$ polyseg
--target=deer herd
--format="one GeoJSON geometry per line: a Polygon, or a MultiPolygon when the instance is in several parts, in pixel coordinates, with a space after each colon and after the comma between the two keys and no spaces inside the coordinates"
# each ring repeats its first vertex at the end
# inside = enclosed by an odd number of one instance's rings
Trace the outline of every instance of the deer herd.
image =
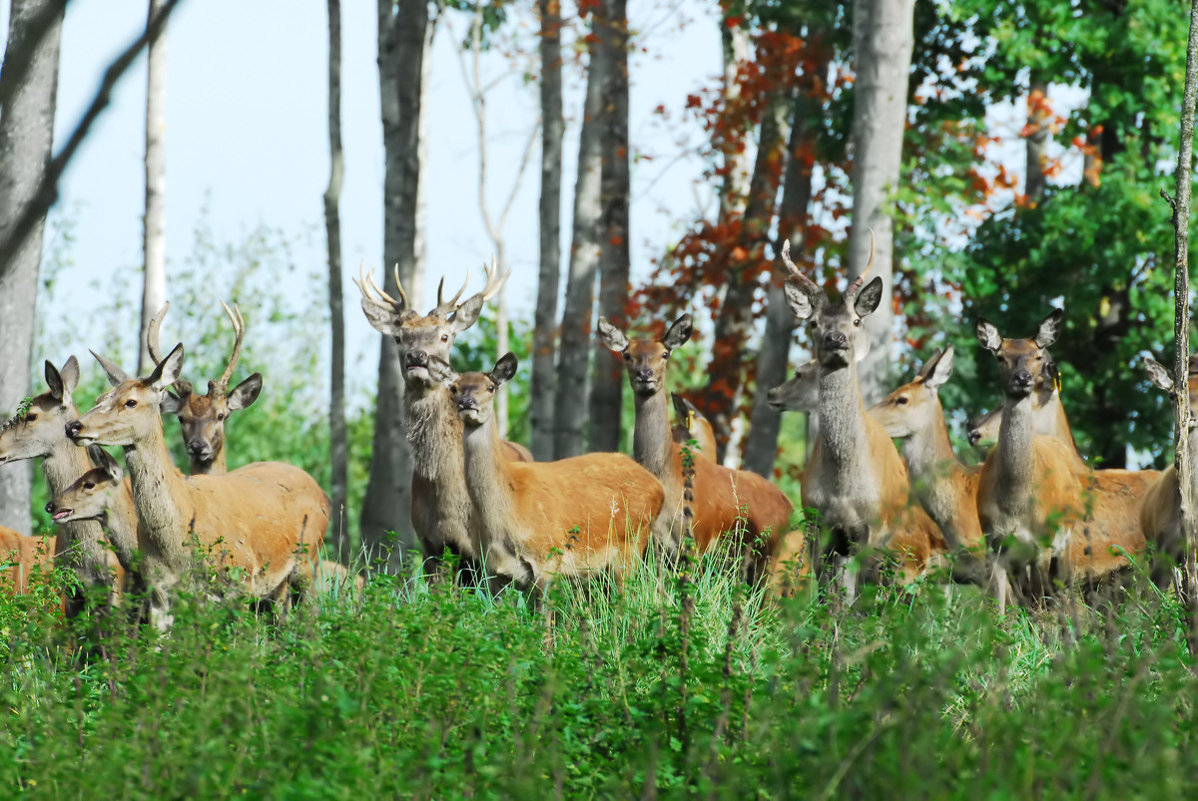
{"type": "MultiPolygon", "coordinates": [[[[556,576],[577,580],[605,573],[617,581],[651,549],[668,566],[690,547],[699,555],[722,543],[737,556],[743,579],[787,593],[813,572],[851,597],[859,581],[910,581],[931,571],[988,589],[1001,611],[1011,601],[1037,608],[1074,586],[1088,595],[1124,585],[1134,559],[1149,552],[1153,582],[1167,588],[1182,550],[1178,483],[1174,471],[1092,470],[1077,451],[1059,395],[1059,374],[1048,350],[1061,332],[1063,313],[1053,309],[1030,338],[1008,338],[984,318],[977,323],[977,342],[998,361],[1002,406],[971,424],[970,438],[997,442],[981,465],[963,464],[952,449],[938,391],[952,375],[953,348],[934,352],[913,379],[867,410],[856,367],[869,346],[862,322],[882,300],[882,278],[856,277],[836,301],[796,267],[784,245],[785,295],[794,317],[810,326],[814,358],[767,395],[771,407],[817,414],[819,423],[801,479],[805,525],[791,529],[792,501],[766,477],[718,464],[712,427],[689,401],[674,393],[671,425],[667,372],[670,356],[692,337],[692,317],[683,313],[659,338],[634,338],[601,317],[598,340],[625,363],[635,409],[632,454],[594,453],[538,463],[523,446],[502,439],[493,408],[498,388],[517,374],[517,357],[504,353],[489,371],[457,373],[450,363],[455,337],[473,325],[508,277],[489,264],[483,289],[462,301],[469,280],[448,300],[439,285],[436,306],[424,316],[413,308],[398,278],[393,298],[364,269],[357,280],[366,320],[396,343],[402,386],[400,422],[413,456],[411,521],[429,573],[449,554],[459,579],[497,592],[507,585],[540,594],[556,576]]],[[[312,586],[361,583],[340,565],[319,558],[331,511],[328,498],[312,476],[289,464],[261,461],[228,471],[224,425],[229,415],[254,403],[263,386],[258,372],[229,389],[246,331],[240,312],[225,305],[236,339],[227,367],[202,396],[183,378],[184,345],[163,354],[157,340],[167,303],[148,326],[146,345],[155,367],[146,378],[130,378],[116,363],[94,353],[112,385],[85,414],[73,402],[80,375],[76,358],[45,366],[46,388],[0,430],[0,464],[40,458],[52,500],[45,507],[60,530],[53,546],[0,527],[9,591],[23,592],[34,567],[64,566],[107,605],[136,590],[154,627],[167,629],[178,594],[198,574],[218,575],[204,587],[283,605],[312,586]],[[178,416],[191,469],[186,475],[172,464],[161,419],[165,414],[178,416]],[[105,447],[123,450],[124,469],[105,447]]],[[[1148,376],[1161,390],[1174,391],[1168,371],[1148,358],[1148,376]]],[[[1192,359],[1188,390],[1191,408],[1198,406],[1198,359],[1192,359]]],[[[84,594],[68,593],[63,606],[69,615],[84,609],[84,594]]],[[[1191,429],[1186,446],[1198,456],[1198,434],[1191,429]]]]}

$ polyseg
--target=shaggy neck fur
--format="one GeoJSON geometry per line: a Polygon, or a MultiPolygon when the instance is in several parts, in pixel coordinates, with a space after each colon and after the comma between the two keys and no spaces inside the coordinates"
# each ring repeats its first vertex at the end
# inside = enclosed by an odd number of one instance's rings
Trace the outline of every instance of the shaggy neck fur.
{"type": "Polygon", "coordinates": [[[669,426],[666,396],[664,391],[659,390],[651,395],[634,394],[635,412],[633,455],[635,460],[661,481],[665,482],[671,476],[672,457],[674,445],[669,426]]]}
{"type": "Polygon", "coordinates": [[[508,472],[508,466],[499,451],[499,439],[493,416],[480,426],[464,426],[463,446],[465,483],[474,508],[478,511],[477,520],[484,551],[499,546],[516,553],[514,534],[511,530],[514,491],[508,472]]]}
{"type": "Polygon", "coordinates": [[[1002,489],[1002,499],[1024,499],[1033,497],[1035,486],[1035,464],[1032,400],[1030,396],[1016,399],[1008,396],[1004,401],[1003,414],[997,447],[998,484],[1002,489]]]}
{"type": "Polygon", "coordinates": [[[819,436],[824,443],[823,458],[833,465],[838,475],[852,477],[856,481],[871,481],[863,472],[864,465],[868,463],[869,446],[865,423],[865,407],[859,389],[856,366],[847,366],[829,369],[821,367],[819,374],[819,436]]]}
{"type": "Polygon", "coordinates": [[[163,432],[160,426],[153,426],[150,433],[124,448],[140,530],[144,532],[150,546],[168,563],[180,568],[187,566],[187,550],[185,546],[195,522],[194,515],[181,507],[176,500],[187,498],[183,476],[170,462],[163,432]]]}

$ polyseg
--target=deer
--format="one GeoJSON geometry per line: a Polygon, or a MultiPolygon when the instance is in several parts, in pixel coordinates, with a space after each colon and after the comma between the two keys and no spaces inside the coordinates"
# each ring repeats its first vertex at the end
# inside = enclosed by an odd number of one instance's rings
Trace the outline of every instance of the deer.
{"type": "MultiPolygon", "coordinates": [[[[0,428],[0,464],[39,458],[43,459],[42,470],[50,492],[55,494],[64,490],[78,477],[92,468],[87,453],[74,446],[64,433],[66,424],[79,416],[73,396],[78,385],[80,365],[72,355],[63,364],[61,371],[47,359],[44,364],[44,375],[48,390],[32,398],[27,407],[0,428]]],[[[77,521],[60,527],[54,550],[56,563],[72,569],[84,587],[103,591],[109,605],[118,604],[128,555],[108,548],[101,526],[94,521],[77,521]]],[[[87,598],[72,593],[66,600],[64,608],[67,616],[76,616],[87,607],[87,598]]]]}
{"type": "MultiPolygon", "coordinates": [[[[396,269],[394,277],[400,298],[393,298],[375,284],[373,277],[362,268],[356,282],[362,295],[361,306],[368,321],[378,331],[393,338],[397,348],[401,375],[404,385],[401,408],[401,424],[411,448],[413,463],[411,520],[421,547],[426,571],[433,574],[446,548],[459,557],[459,574],[467,580],[477,567],[481,554],[469,496],[466,487],[461,443],[463,426],[446,386],[433,377],[428,366],[432,358],[447,362],[456,336],[476,323],[484,303],[499,293],[508,275],[500,275],[493,262],[484,268],[486,279],[483,290],[463,301],[459,301],[469,282],[469,273],[461,289],[448,300],[443,300],[444,277],[438,286],[436,306],[424,316],[411,307],[396,269]]],[[[503,440],[499,451],[509,460],[532,461],[528,450],[503,440]]]]}
{"type": "Polygon", "coordinates": [[[606,572],[618,583],[635,560],[644,553],[654,521],[659,517],[666,497],[661,481],[626,455],[614,453],[591,453],[551,462],[518,462],[504,455],[494,416],[493,402],[497,388],[516,374],[517,360],[513,353],[504,354],[489,372],[456,373],[446,362],[430,355],[429,370],[448,386],[463,427],[464,474],[486,568],[494,577],[492,589],[509,583],[518,589],[543,594],[553,578],[586,579],[606,572]]]}
{"type": "Polygon", "coordinates": [[[179,342],[146,378],[129,378],[117,364],[93,352],[114,387],[99,397],[91,410],[65,424],[66,436],[79,446],[98,445],[123,448],[138,520],[142,558],[142,577],[148,586],[150,623],[163,632],[171,626],[172,589],[202,564],[212,565],[234,579],[241,594],[287,604],[290,579],[304,550],[318,553],[328,524],[331,503],[319,485],[303,470],[284,463],[259,461],[221,475],[198,474],[186,477],[172,465],[162,425],[161,408],[170,387],[177,381],[184,361],[184,346],[179,342]]]}
{"type": "Polygon", "coordinates": [[[980,466],[964,464],[957,456],[951,445],[938,390],[952,374],[954,350],[951,346],[936,351],[923,365],[913,380],[900,386],[868,410],[870,417],[882,426],[888,436],[901,441],[900,451],[911,478],[913,491],[923,508],[940,529],[953,557],[953,577],[960,581],[984,585],[987,579],[986,542],[978,516],[977,495],[980,466]]]}
{"type": "MultiPolygon", "coordinates": [[[[1147,541],[1156,546],[1150,572],[1152,580],[1160,590],[1166,590],[1173,580],[1174,567],[1183,564],[1186,533],[1182,530],[1180,511],[1181,493],[1175,465],[1169,465],[1159,476],[1144,496],[1140,514],[1141,531],[1147,541]]],[[[1148,377],[1157,388],[1171,393],[1177,391],[1171,374],[1163,365],[1150,357],[1144,357],[1144,364],[1148,377]]],[[[1190,426],[1186,433],[1184,444],[1188,451],[1191,468],[1191,497],[1198,497],[1198,470],[1194,469],[1198,462],[1198,435],[1192,418],[1190,426]]],[[[1187,388],[1188,401],[1192,417],[1198,411],[1198,356],[1190,356],[1188,365],[1187,388]]]]}
{"type": "Polygon", "coordinates": [[[0,526],[0,591],[10,594],[25,594],[29,588],[29,580],[35,571],[48,571],[53,568],[54,556],[46,539],[38,536],[26,536],[8,527],[0,526]]]}
{"type": "Polygon", "coordinates": [[[667,538],[663,544],[667,558],[677,554],[687,533],[693,538],[697,554],[704,553],[723,537],[733,537],[746,558],[746,577],[752,582],[763,576],[778,544],[778,539],[789,530],[789,519],[794,506],[770,480],[749,471],[734,470],[707,459],[691,458],[690,463],[693,502],[686,503],[686,473],[684,447],[675,442],[669,424],[665,384],[666,370],[671,353],[688,341],[694,328],[690,314],[683,314],[668,327],[661,339],[629,339],[625,333],[601,316],[597,324],[600,341],[612,352],[623,359],[634,396],[635,418],[632,456],[664,485],[667,499],[658,531],[667,538]]]}
{"type": "MultiPolygon", "coordinates": [[[[794,375],[781,385],[769,389],[767,393],[767,402],[777,411],[799,411],[809,413],[817,413],[819,408],[819,386],[818,379],[819,365],[818,360],[812,359],[796,368],[794,375]]],[[[862,351],[868,351],[867,343],[862,342],[862,351]]],[[[859,363],[863,355],[859,354],[856,358],[859,363]]]]}
{"type": "MultiPolygon", "coordinates": [[[[262,388],[262,375],[256,371],[231,390],[228,386],[242,349],[246,328],[239,308],[235,305],[233,311],[222,300],[222,306],[232,322],[235,339],[230,358],[219,379],[208,383],[208,391],[204,396],[196,393],[191,382],[179,379],[162,403],[162,413],[177,415],[186,451],[190,458],[190,474],[223,474],[228,471],[225,443],[225,422],[232,413],[250,407],[258,397],[262,388]]],[[[159,338],[160,326],[171,304],[167,301],[152,318],[147,329],[147,352],[156,365],[162,360],[159,338]]]]}
{"type": "Polygon", "coordinates": [[[709,420],[686,398],[676,393],[671,393],[671,399],[675,412],[675,422],[671,430],[673,441],[679,445],[689,445],[693,439],[694,445],[690,448],[696,457],[712,461],[716,460],[717,445],[713,428],[709,420]]]}
{"type": "MultiPolygon", "coordinates": [[[[864,282],[868,270],[850,282],[839,303],[832,303],[821,288],[804,275],[790,258],[788,242],[780,253],[788,275],[783,289],[794,318],[811,323],[814,336],[816,395],[820,426],[802,477],[803,507],[817,510],[831,538],[817,552],[822,563],[816,569],[831,568],[831,574],[839,573],[847,596],[854,597],[858,578],[873,579],[877,574],[877,555],[886,549],[899,554],[900,578],[908,581],[939,562],[946,549],[944,538],[926,512],[910,502],[908,472],[894,444],[881,425],[867,415],[858,380],[857,363],[866,342],[861,320],[875,311],[882,297],[881,277],[864,282]],[[859,567],[849,559],[859,553],[866,557],[859,567]]],[[[798,378],[772,391],[769,399],[778,405],[798,396],[798,378]]]]}

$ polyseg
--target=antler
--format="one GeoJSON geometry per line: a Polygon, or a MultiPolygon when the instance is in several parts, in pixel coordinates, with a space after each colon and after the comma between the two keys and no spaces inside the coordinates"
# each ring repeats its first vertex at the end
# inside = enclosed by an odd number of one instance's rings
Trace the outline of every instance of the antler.
{"type": "Polygon", "coordinates": [[[486,285],[481,293],[484,301],[488,301],[497,295],[511,273],[511,270],[501,276],[499,275],[495,256],[492,254],[491,261],[489,266],[484,264],[484,270],[487,277],[486,285]]]}
{"type": "Polygon", "coordinates": [[[870,227],[870,255],[866,267],[861,274],[851,281],[845,291],[844,297],[846,303],[851,303],[864,284],[866,277],[872,268],[875,251],[875,242],[874,231],[870,227]]]}
{"type": "Polygon", "coordinates": [[[218,394],[224,395],[230,379],[241,352],[245,333],[245,325],[237,303],[234,307],[236,315],[223,300],[221,304],[232,322],[235,335],[235,341],[231,357],[221,377],[210,391],[212,395],[212,389],[217,390],[218,394]]]}
{"type": "Polygon", "coordinates": [[[800,271],[790,257],[790,242],[787,238],[783,243],[781,251],[781,256],[789,274],[789,279],[795,283],[810,297],[818,297],[823,296],[822,289],[800,271]]]}
{"type": "Polygon", "coordinates": [[[445,316],[456,310],[459,300],[467,287],[469,280],[469,270],[467,270],[465,280],[462,286],[450,300],[446,301],[442,301],[444,277],[441,278],[438,285],[437,298],[437,304],[430,314],[438,314],[445,316]]]}
{"type": "Polygon", "coordinates": [[[389,307],[391,311],[398,314],[409,307],[408,299],[400,281],[397,262],[394,267],[394,276],[400,300],[396,300],[382,289],[378,287],[373,278],[373,270],[367,273],[363,260],[360,264],[360,274],[358,279],[352,279],[361,291],[364,300],[378,306],[389,307]]]}
{"type": "Polygon", "coordinates": [[[170,307],[170,302],[166,301],[155,315],[151,319],[147,328],[147,336],[146,345],[148,354],[155,364],[159,363],[163,360],[160,354],[159,341],[160,326],[166,314],[170,307]]]}

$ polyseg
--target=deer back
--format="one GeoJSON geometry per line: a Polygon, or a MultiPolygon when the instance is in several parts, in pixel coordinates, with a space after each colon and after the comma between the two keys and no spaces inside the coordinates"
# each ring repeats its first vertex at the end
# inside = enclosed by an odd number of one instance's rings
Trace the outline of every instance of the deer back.
{"type": "Polygon", "coordinates": [[[0,591],[11,594],[21,594],[27,591],[30,577],[36,569],[47,573],[53,569],[53,541],[39,537],[23,535],[9,528],[0,526],[0,558],[4,566],[0,573],[0,591]]]}

